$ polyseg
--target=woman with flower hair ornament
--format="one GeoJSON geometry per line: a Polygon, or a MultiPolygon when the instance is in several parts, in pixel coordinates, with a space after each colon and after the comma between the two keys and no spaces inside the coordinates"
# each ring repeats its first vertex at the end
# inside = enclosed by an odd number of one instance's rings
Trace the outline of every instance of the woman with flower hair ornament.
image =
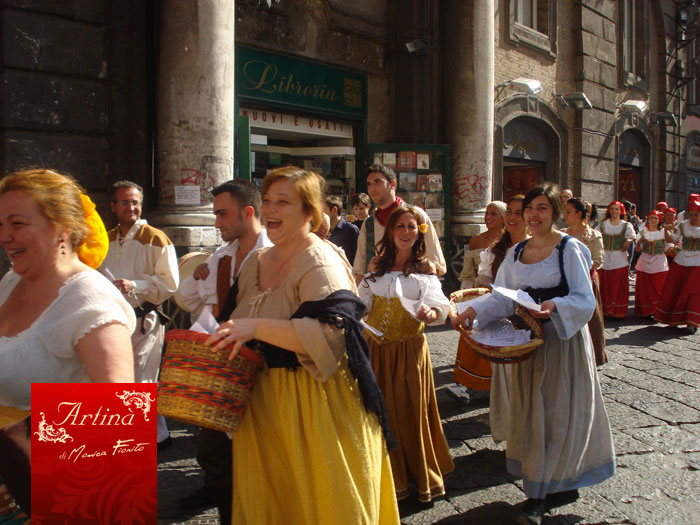
{"type": "Polygon", "coordinates": [[[378,383],[384,394],[391,427],[398,444],[390,455],[397,499],[401,500],[409,495],[408,482],[411,478],[417,486],[417,500],[425,504],[445,494],[443,476],[454,468],[442,427],[436,399],[429,349],[423,330],[424,324],[443,325],[449,310],[449,302],[443,293],[433,265],[427,260],[424,236],[428,229],[422,215],[410,206],[400,206],[391,213],[376,256],[370,262],[370,270],[359,285],[359,295],[370,311],[365,320],[375,331],[364,331],[369,344],[372,364],[378,383]]]}
{"type": "MultiPolygon", "coordinates": [[[[7,428],[29,414],[31,383],[115,382],[126,383],[134,381],[133,359],[130,335],[136,324],[133,310],[106,278],[96,271],[107,251],[107,237],[104,226],[91,200],[71,177],[46,169],[31,169],[13,173],[0,180],[0,242],[13,267],[0,281],[0,428],[0,457],[0,471],[17,502],[0,500],[0,521],[13,514],[22,523],[25,519],[16,507],[18,502],[27,511],[28,499],[24,499],[24,487],[18,483],[9,486],[20,473],[13,454],[8,452],[7,428]]],[[[6,497],[6,488],[0,482],[0,496],[6,497]]]]}

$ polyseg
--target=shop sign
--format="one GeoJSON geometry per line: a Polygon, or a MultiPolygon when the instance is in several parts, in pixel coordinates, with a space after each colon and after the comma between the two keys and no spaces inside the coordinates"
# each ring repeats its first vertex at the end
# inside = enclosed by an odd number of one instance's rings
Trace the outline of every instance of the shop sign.
{"type": "Polygon", "coordinates": [[[236,46],[236,93],[241,99],[261,101],[267,103],[278,104],[311,110],[317,112],[330,112],[363,119],[367,117],[367,82],[366,75],[352,71],[325,65],[307,60],[274,54],[242,46],[236,46]]]}
{"type": "Polygon", "coordinates": [[[619,164],[638,167],[642,167],[644,164],[644,156],[645,146],[641,139],[636,133],[628,131],[622,134],[620,138],[619,155],[619,164]]]}
{"type": "Polygon", "coordinates": [[[353,128],[351,124],[342,122],[282,113],[264,110],[240,108],[240,116],[247,116],[251,127],[256,128],[291,131],[343,138],[353,138],[353,128]]]}
{"type": "Polygon", "coordinates": [[[690,144],[687,149],[686,160],[686,164],[688,168],[693,170],[700,171],[700,145],[696,144],[690,144]]]}
{"type": "Polygon", "coordinates": [[[516,119],[508,123],[504,128],[503,143],[503,156],[506,157],[546,162],[548,154],[547,142],[543,133],[535,126],[521,120],[516,119]]]}

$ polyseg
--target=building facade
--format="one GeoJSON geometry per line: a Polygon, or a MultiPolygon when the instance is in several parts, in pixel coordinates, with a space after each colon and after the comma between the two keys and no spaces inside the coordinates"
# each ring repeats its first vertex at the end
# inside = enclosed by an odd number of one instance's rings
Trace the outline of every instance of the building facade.
{"type": "MultiPolygon", "coordinates": [[[[485,204],[526,191],[538,182],[552,181],[603,207],[616,198],[630,200],[645,214],[659,199],[684,209],[687,195],[700,189],[700,86],[696,80],[698,57],[698,1],[642,0],[476,0],[277,0],[75,0],[67,3],[44,0],[3,0],[0,4],[3,24],[1,162],[4,173],[26,165],[46,165],[75,174],[105,212],[108,184],[127,177],[146,187],[146,215],[169,232],[182,252],[216,243],[209,188],[235,175],[260,180],[268,170],[290,161],[324,173],[332,192],[348,197],[364,188],[364,171],[378,145],[403,145],[420,155],[422,146],[448,145],[450,153],[443,181],[447,230],[444,237],[453,274],[459,271],[464,243],[481,229],[485,204]]],[[[407,167],[407,179],[417,170],[420,191],[420,167],[407,167]]]]}

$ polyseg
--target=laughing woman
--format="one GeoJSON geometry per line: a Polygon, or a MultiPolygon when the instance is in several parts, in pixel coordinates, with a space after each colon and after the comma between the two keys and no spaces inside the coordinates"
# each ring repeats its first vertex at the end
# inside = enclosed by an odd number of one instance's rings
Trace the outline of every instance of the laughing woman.
{"type": "Polygon", "coordinates": [[[621,201],[614,201],[609,204],[606,212],[605,219],[596,229],[601,232],[605,251],[603,265],[599,270],[600,290],[603,308],[603,315],[607,317],[622,318],[626,317],[629,301],[629,268],[628,249],[635,237],[634,227],[629,223],[620,218],[627,213],[621,201]]]}
{"type": "MultiPolygon", "coordinates": [[[[578,499],[578,488],[600,483],[614,474],[615,467],[612,435],[597,376],[594,353],[587,325],[596,305],[590,278],[591,259],[588,251],[579,240],[554,230],[554,223],[561,213],[561,200],[555,186],[547,185],[529,191],[523,203],[524,218],[533,236],[510,249],[495,279],[496,285],[515,290],[524,289],[541,304],[541,311],[530,311],[534,316],[543,320],[544,343],[531,359],[512,365],[509,393],[506,459],[508,472],[524,479],[523,489],[528,497],[515,523],[539,524],[547,509],[578,499]]],[[[484,324],[513,315],[514,302],[500,294],[488,294],[476,299],[458,320],[469,329],[475,319],[484,324]]]]}
{"type": "Polygon", "coordinates": [[[371,368],[359,323],[365,309],[356,294],[355,282],[342,251],[312,233],[312,224],[321,224],[321,182],[315,173],[291,166],[273,170],[262,182],[262,219],[273,247],[258,250],[244,263],[234,288],[235,305],[228,304],[218,318],[229,317],[209,340],[215,351],[234,342],[232,356],[247,342],[264,353],[267,367],[260,374],[245,414],[233,439],[233,523],[242,525],[263,523],[308,524],[396,524],[399,520],[389,457],[383,435],[391,442],[385,406],[371,368]]]}

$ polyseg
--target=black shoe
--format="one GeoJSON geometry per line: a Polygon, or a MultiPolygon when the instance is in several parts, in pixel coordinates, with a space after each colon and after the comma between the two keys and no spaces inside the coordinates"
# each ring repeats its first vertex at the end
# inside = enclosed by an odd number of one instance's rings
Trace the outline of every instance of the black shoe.
{"type": "Polygon", "coordinates": [[[169,435],[165,440],[162,441],[157,443],[157,452],[160,452],[172,446],[173,442],[172,443],[172,439],[169,435]]]}
{"type": "Polygon", "coordinates": [[[177,502],[178,508],[182,511],[192,511],[204,508],[209,508],[214,507],[217,503],[214,491],[204,486],[189,495],[178,499],[177,502]]]}
{"type": "Polygon", "coordinates": [[[537,499],[529,498],[522,506],[521,511],[516,520],[515,523],[519,525],[540,525],[543,517],[546,511],[545,500],[543,499],[537,499]]]}
{"type": "Polygon", "coordinates": [[[545,499],[547,509],[557,508],[574,502],[579,499],[579,493],[577,489],[572,490],[548,494],[545,499]]]}

